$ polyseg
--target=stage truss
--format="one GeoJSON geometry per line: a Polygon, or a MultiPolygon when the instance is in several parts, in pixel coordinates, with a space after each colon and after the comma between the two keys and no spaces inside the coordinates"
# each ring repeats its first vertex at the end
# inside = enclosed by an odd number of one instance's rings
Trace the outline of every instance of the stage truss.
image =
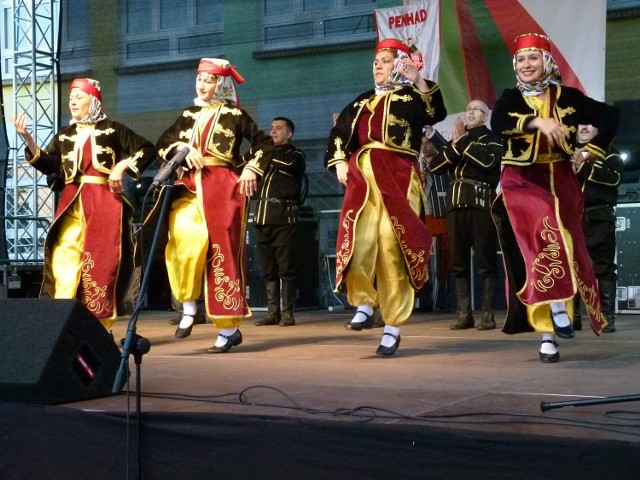
{"type": "MultiPolygon", "coordinates": [[[[37,144],[43,146],[48,144],[57,128],[57,86],[55,77],[57,56],[56,27],[59,14],[59,1],[14,0],[13,5],[13,37],[14,42],[13,65],[13,110],[15,114],[25,114],[28,119],[28,125],[37,144]]],[[[55,198],[46,183],[46,178],[24,160],[24,143],[21,137],[15,133],[13,139],[7,167],[5,209],[6,216],[5,225],[8,259],[15,264],[42,263],[44,238],[54,216],[55,198]]]]}

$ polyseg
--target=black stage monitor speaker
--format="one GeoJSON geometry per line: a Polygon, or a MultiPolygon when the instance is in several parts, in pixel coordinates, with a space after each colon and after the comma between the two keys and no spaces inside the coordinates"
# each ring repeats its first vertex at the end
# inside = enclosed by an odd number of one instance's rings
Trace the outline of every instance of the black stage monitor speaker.
{"type": "Polygon", "coordinates": [[[0,400],[44,404],[60,404],[111,395],[114,381],[120,362],[120,351],[111,336],[82,303],[76,300],[29,299],[0,299],[0,400]]]}

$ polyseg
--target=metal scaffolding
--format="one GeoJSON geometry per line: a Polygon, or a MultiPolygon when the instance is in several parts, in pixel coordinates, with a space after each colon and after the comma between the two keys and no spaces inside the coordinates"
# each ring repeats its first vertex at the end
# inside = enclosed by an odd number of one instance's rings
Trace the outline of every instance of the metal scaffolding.
{"type": "MultiPolygon", "coordinates": [[[[13,114],[25,114],[37,145],[46,146],[57,130],[57,85],[56,81],[57,35],[57,18],[59,14],[59,1],[49,0],[13,0],[13,35],[14,43],[13,66],[13,114]]],[[[24,160],[24,143],[17,132],[14,137],[7,169],[5,206],[6,217],[5,225],[8,259],[15,264],[42,263],[44,239],[55,212],[55,197],[46,184],[46,178],[24,160]]]]}

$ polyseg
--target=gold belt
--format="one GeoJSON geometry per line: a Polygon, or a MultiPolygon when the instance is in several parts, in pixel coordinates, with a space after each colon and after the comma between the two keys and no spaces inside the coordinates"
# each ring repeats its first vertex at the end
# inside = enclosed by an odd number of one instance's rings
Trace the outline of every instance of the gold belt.
{"type": "Polygon", "coordinates": [[[361,149],[362,148],[373,149],[377,149],[392,150],[389,146],[381,142],[377,141],[372,141],[362,145],[361,149]]]}
{"type": "Polygon", "coordinates": [[[372,141],[365,144],[360,147],[362,149],[380,149],[399,153],[408,156],[413,157],[412,160],[417,162],[418,156],[411,150],[401,149],[396,147],[392,147],[379,141],[372,141]]]}
{"type": "Polygon", "coordinates": [[[220,158],[219,157],[205,156],[207,157],[203,157],[203,161],[204,165],[209,166],[220,166],[229,167],[233,168],[234,167],[233,163],[229,160],[220,158]]]}
{"type": "Polygon", "coordinates": [[[108,184],[108,177],[81,175],[83,176],[76,177],[76,179],[74,179],[74,183],[78,183],[83,184],[83,183],[96,184],[101,184],[105,185],[108,184]]]}
{"type": "Polygon", "coordinates": [[[535,162],[536,163],[553,163],[566,160],[566,156],[564,154],[558,153],[552,153],[548,154],[540,154],[536,157],[535,162]]]}

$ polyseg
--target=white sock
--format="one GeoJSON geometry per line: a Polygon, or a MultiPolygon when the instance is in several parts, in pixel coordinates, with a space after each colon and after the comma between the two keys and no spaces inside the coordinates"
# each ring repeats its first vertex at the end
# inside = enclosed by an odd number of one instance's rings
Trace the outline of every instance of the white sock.
{"type": "Polygon", "coordinates": [[[185,329],[192,325],[194,321],[194,317],[191,315],[183,314],[183,315],[179,324],[179,328],[185,329]]]}
{"type": "Polygon", "coordinates": [[[389,335],[384,335],[384,333],[389,333],[398,338],[400,331],[399,327],[389,325],[385,325],[381,341],[381,345],[386,347],[390,347],[394,345],[397,340],[393,337],[389,335]]]}
{"type": "Polygon", "coordinates": [[[358,311],[354,316],[352,320],[350,321],[353,323],[361,323],[365,322],[367,318],[362,312],[366,313],[368,315],[372,315],[374,311],[374,308],[370,306],[366,305],[360,305],[357,309],[358,311]]]}
{"type": "Polygon", "coordinates": [[[187,301],[182,304],[183,306],[183,313],[184,315],[195,316],[197,311],[196,301],[187,301]]]}
{"type": "Polygon", "coordinates": [[[550,340],[552,343],[546,342],[541,344],[540,351],[541,353],[550,354],[554,354],[559,351],[555,343],[555,335],[551,333],[542,333],[542,340],[550,340]]]}
{"type": "Polygon", "coordinates": [[[551,302],[550,306],[554,321],[558,327],[565,327],[571,324],[568,314],[566,311],[566,304],[563,302],[551,302]],[[564,313],[558,313],[562,311],[564,313]]]}
{"type": "Polygon", "coordinates": [[[228,328],[220,329],[219,334],[216,340],[215,345],[217,347],[222,347],[226,345],[228,341],[227,338],[226,338],[221,335],[229,336],[233,334],[237,331],[238,327],[234,327],[232,328],[228,328]]]}

